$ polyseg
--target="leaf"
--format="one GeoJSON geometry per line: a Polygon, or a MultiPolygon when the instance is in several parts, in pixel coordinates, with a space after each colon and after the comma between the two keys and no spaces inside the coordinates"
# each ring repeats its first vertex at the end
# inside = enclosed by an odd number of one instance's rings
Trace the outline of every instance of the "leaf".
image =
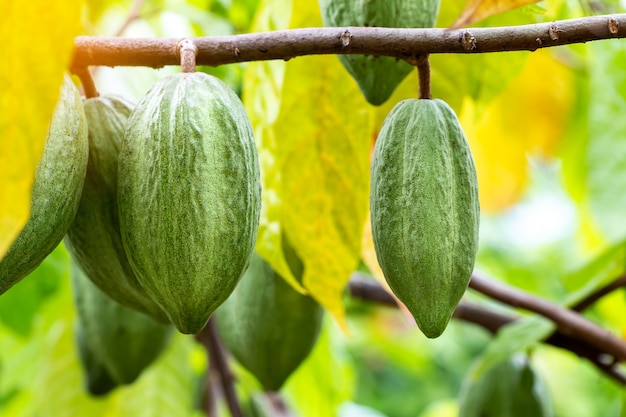
{"type": "MultiPolygon", "coordinates": [[[[286,270],[279,243],[284,232],[306,266],[302,285],[345,327],[342,294],[350,275],[358,266],[362,228],[366,218],[368,202],[370,141],[373,128],[370,108],[360,94],[358,88],[336,58],[329,56],[301,57],[287,63],[282,84],[282,93],[278,115],[275,122],[260,132],[261,167],[264,192],[262,223],[259,232],[257,250],[276,270],[293,284],[291,272],[286,270]]],[[[321,24],[319,9],[303,1],[296,17],[291,23],[292,28],[321,24]]],[[[269,114],[263,116],[272,120],[275,103],[268,102],[269,114]]],[[[261,122],[257,120],[256,133],[261,122]]]]}
{"type": "Polygon", "coordinates": [[[450,29],[456,29],[470,25],[485,18],[530,4],[538,2],[540,0],[467,0],[464,10],[451,27],[450,29]]]}
{"type": "Polygon", "coordinates": [[[589,75],[589,97],[587,113],[586,145],[582,160],[578,160],[578,166],[587,167],[583,180],[586,187],[584,194],[586,204],[591,213],[593,221],[604,237],[612,241],[621,240],[626,232],[623,209],[626,202],[626,182],[623,175],[626,170],[626,161],[623,157],[623,140],[626,134],[626,74],[618,68],[626,66],[626,49],[621,43],[603,42],[597,42],[587,46],[589,54],[587,58],[589,75]]]}
{"type": "Polygon", "coordinates": [[[491,341],[481,356],[477,359],[470,376],[475,381],[493,366],[497,364],[516,353],[526,349],[534,345],[545,338],[556,329],[556,325],[552,322],[542,317],[536,316],[532,316],[517,321],[503,327],[491,341]]]}
{"type": "Polygon", "coordinates": [[[354,366],[345,349],[345,340],[341,340],[343,336],[333,322],[326,320],[317,343],[311,354],[289,379],[282,392],[286,394],[288,405],[302,417],[335,416],[340,405],[354,397],[356,379],[354,366]]]}
{"type": "Polygon", "coordinates": [[[21,281],[0,298],[0,323],[23,336],[29,336],[31,332],[34,318],[47,298],[53,296],[58,289],[60,280],[67,278],[67,272],[69,267],[68,256],[63,246],[59,245],[42,263],[39,267],[29,275],[30,279],[25,279],[21,281]]]}
{"type": "Polygon", "coordinates": [[[134,384],[118,390],[110,399],[107,410],[107,415],[114,416],[155,417],[189,417],[193,410],[194,373],[191,367],[189,359],[192,349],[193,339],[176,333],[172,339],[172,342],[163,356],[146,370],[134,384]]]}
{"type": "Polygon", "coordinates": [[[0,164],[3,168],[0,179],[0,259],[2,258],[28,219],[30,208],[30,195],[36,167],[42,153],[48,127],[59,93],[63,75],[69,64],[73,45],[73,39],[79,32],[83,1],[61,0],[52,2],[43,0],[20,1],[16,0],[4,0],[0,5],[0,36],[3,40],[3,63],[0,67],[0,90],[4,96],[0,103],[0,164]]]}
{"type": "MultiPolygon", "coordinates": [[[[286,63],[282,61],[261,61],[248,63],[243,80],[243,101],[253,127],[261,166],[262,198],[261,215],[257,238],[256,251],[284,278],[299,292],[306,292],[293,275],[285,259],[282,249],[283,234],[281,222],[282,213],[281,198],[279,191],[281,180],[281,172],[277,169],[266,169],[266,167],[273,167],[275,163],[274,153],[278,144],[273,128],[280,110],[282,88],[286,63]]],[[[266,0],[261,3],[251,29],[255,32],[284,29],[288,28],[291,15],[291,1],[266,0]]]]}
{"type": "Polygon", "coordinates": [[[529,58],[524,68],[502,93],[481,110],[474,101],[466,99],[459,118],[470,143],[478,175],[481,205],[482,211],[495,213],[503,210],[519,200],[528,182],[528,170],[527,155],[532,154],[547,158],[553,155],[563,136],[564,126],[570,111],[572,99],[571,90],[572,78],[567,68],[552,57],[548,51],[538,51],[529,58]],[[536,73],[542,73],[542,77],[537,77],[536,73]]]}

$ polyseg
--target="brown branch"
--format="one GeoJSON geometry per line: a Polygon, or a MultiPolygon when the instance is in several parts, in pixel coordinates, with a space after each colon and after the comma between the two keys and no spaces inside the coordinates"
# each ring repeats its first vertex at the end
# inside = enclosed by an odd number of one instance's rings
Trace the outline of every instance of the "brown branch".
{"type": "Polygon", "coordinates": [[[417,57],[416,64],[418,72],[419,88],[419,99],[432,99],[431,86],[431,75],[429,58],[428,54],[417,57]]]}
{"type": "Polygon", "coordinates": [[[86,98],[94,98],[99,96],[94,80],[89,68],[85,67],[71,69],[73,73],[80,78],[84,93],[86,98]]]}
{"type": "Polygon", "coordinates": [[[205,328],[197,335],[197,339],[207,348],[209,354],[210,366],[215,368],[219,374],[223,393],[229,410],[232,417],[243,417],[235,390],[234,386],[235,378],[228,364],[227,354],[220,341],[216,326],[212,317],[205,328]]]}
{"type": "Polygon", "coordinates": [[[626,343],[605,329],[593,323],[577,313],[525,292],[479,276],[474,274],[468,287],[473,289],[496,300],[503,302],[511,306],[520,308],[534,312],[547,318],[554,322],[560,332],[566,335],[578,338],[585,341],[622,361],[626,360],[626,343]]]}
{"type": "MultiPolygon", "coordinates": [[[[518,26],[449,30],[436,28],[422,29],[407,29],[367,27],[321,28],[307,28],[258,33],[194,38],[194,43],[198,48],[197,64],[214,66],[239,62],[281,59],[285,60],[304,55],[335,54],[360,54],[397,57],[409,61],[418,55],[438,53],[477,53],[511,51],[533,51],[541,48],[606,39],[626,37],[626,14],[613,14],[518,26]]],[[[93,65],[112,66],[137,66],[160,67],[167,65],[178,65],[177,46],[180,39],[166,38],[152,38],[76,37],[73,66],[80,67],[93,65]]]]}
{"type": "MultiPolygon", "coordinates": [[[[620,384],[626,385],[626,376],[620,373],[613,361],[608,362],[603,359],[607,356],[604,351],[578,338],[564,334],[557,330],[543,341],[547,344],[571,351],[580,357],[588,360],[602,372],[620,384]]],[[[496,312],[466,301],[461,301],[454,313],[453,318],[481,326],[494,335],[504,326],[510,324],[520,318],[496,312]]],[[[397,307],[395,300],[383,287],[373,281],[360,278],[358,274],[354,274],[349,283],[350,292],[355,298],[375,302],[386,306],[397,307]]]]}
{"type": "Polygon", "coordinates": [[[622,287],[626,286],[626,275],[623,275],[614,281],[599,289],[582,300],[572,307],[572,310],[577,311],[583,311],[589,307],[603,297],[616,290],[622,287]]]}

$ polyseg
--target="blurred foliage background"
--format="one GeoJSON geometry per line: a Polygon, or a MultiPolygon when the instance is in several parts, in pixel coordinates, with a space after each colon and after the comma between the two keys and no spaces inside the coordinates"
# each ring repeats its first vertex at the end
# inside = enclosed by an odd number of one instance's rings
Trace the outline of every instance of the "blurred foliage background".
{"type": "MultiPolygon", "coordinates": [[[[478,170],[482,211],[480,247],[476,268],[480,272],[565,306],[625,272],[626,152],[622,141],[626,138],[626,43],[619,39],[540,50],[534,53],[512,52],[475,55],[441,55],[431,56],[433,96],[446,100],[457,111],[470,142],[478,170]]],[[[441,338],[428,341],[401,312],[345,297],[325,300],[331,311],[343,303],[348,332],[341,331],[341,312],[326,316],[323,333],[313,353],[288,382],[282,392],[290,408],[299,416],[450,417],[459,415],[459,390],[474,368],[500,352],[524,351],[543,381],[556,417],[623,416],[623,388],[568,351],[536,343],[546,328],[532,325],[525,344],[513,336],[507,344],[473,324],[454,321],[441,338]]],[[[73,338],[75,314],[69,284],[70,261],[62,245],[31,275],[0,297],[0,416],[202,416],[200,407],[207,362],[205,350],[190,337],[177,334],[165,354],[132,386],[120,388],[104,399],[94,399],[85,393],[73,338]]],[[[310,125],[309,135],[320,136],[341,124],[348,141],[361,144],[344,157],[351,188],[323,195],[341,208],[344,218],[365,219],[369,165],[367,160],[373,139],[386,114],[400,99],[417,96],[417,74],[411,74],[387,103],[377,109],[367,105],[335,57],[301,57],[287,62],[252,63],[198,68],[221,78],[244,99],[259,141],[279,149],[282,141],[298,143],[297,130],[310,125]],[[330,124],[320,122],[341,107],[352,109],[330,124]],[[299,89],[299,95],[289,96],[283,89],[299,89]]],[[[223,35],[321,24],[317,1],[239,0],[88,0],[83,13],[83,35],[145,37],[185,37],[223,35]]],[[[488,18],[478,26],[514,25],[624,11],[624,5],[614,1],[549,0],[488,18]]],[[[286,150],[279,151],[284,164],[292,164],[280,185],[285,203],[283,228],[304,229],[319,212],[302,210],[297,201],[309,205],[324,191],[310,182],[315,170],[286,150]]],[[[118,68],[93,68],[98,90],[137,101],[155,81],[180,69],[118,68]]],[[[588,317],[621,336],[626,334],[626,292],[617,290],[587,311],[588,317]]],[[[306,256],[320,260],[355,250],[374,275],[373,256],[366,232],[363,247],[328,245],[322,240],[301,240],[306,256]]],[[[252,377],[234,363],[238,390],[245,410],[260,387],[252,377]]],[[[461,0],[443,0],[437,27],[448,27],[464,8],[461,0]]],[[[310,285],[334,285],[336,273],[345,281],[350,262],[335,270],[317,269],[321,281],[310,285]]],[[[522,316],[523,312],[516,312],[468,291],[467,298],[482,305],[522,316]]],[[[267,251],[273,236],[269,233],[261,237],[259,251],[267,251]]],[[[345,226],[361,237],[360,223],[345,226]]],[[[266,174],[264,186],[275,184],[266,174]]],[[[228,414],[225,404],[219,404],[223,416],[228,414]]]]}

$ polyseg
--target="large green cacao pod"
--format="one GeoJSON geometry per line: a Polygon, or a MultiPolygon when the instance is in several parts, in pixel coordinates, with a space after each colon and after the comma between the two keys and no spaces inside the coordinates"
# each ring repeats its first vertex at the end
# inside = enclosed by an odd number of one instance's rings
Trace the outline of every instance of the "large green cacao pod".
{"type": "Polygon", "coordinates": [[[219,332],[226,347],[241,364],[255,376],[266,390],[277,391],[292,373],[310,353],[318,337],[323,313],[322,308],[310,297],[298,293],[261,258],[254,254],[248,269],[232,295],[216,312],[215,317],[219,332]]]}
{"type": "Polygon", "coordinates": [[[78,320],[77,327],[77,339],[80,355],[87,378],[87,384],[90,392],[102,391],[107,392],[104,388],[109,377],[116,385],[130,384],[164,351],[171,334],[172,326],[159,323],[144,314],[123,306],[109,297],[95,286],[84,274],[78,266],[74,266],[72,272],[72,284],[78,320]]]}
{"type": "Polygon", "coordinates": [[[399,102],[385,119],[376,143],[371,169],[371,190],[370,201],[372,230],[377,257],[386,279],[394,293],[410,310],[423,334],[434,339],[442,333],[468,285],[474,265],[478,242],[479,207],[476,172],[469,147],[456,115],[446,103],[440,100],[410,100],[399,102]]]}
{"type": "Polygon", "coordinates": [[[222,81],[203,73],[181,73],[164,79],[153,86],[133,111],[128,121],[119,161],[118,184],[118,199],[121,231],[126,252],[139,281],[182,333],[197,333],[205,326],[211,313],[228,298],[247,266],[254,247],[260,212],[260,178],[257,155],[251,126],[241,101],[222,81]]]}
{"type": "Polygon", "coordinates": [[[527,357],[520,354],[512,357],[492,367],[475,380],[470,373],[463,383],[459,395],[459,417],[550,417],[554,415],[546,385],[542,378],[531,366],[527,357]]]}
{"type": "Polygon", "coordinates": [[[89,158],[86,177],[78,210],[65,239],[66,246],[73,258],[90,280],[109,296],[121,304],[145,313],[161,322],[168,322],[167,317],[158,304],[150,298],[135,276],[122,245],[117,204],[117,180],[119,151],[128,118],[134,106],[121,98],[105,96],[85,100],[84,105],[88,128],[89,146],[89,158]]]}
{"type": "Polygon", "coordinates": [[[41,160],[37,167],[32,190],[30,216],[25,226],[0,262],[0,294],[5,292],[31,272],[44,260],[61,241],[74,217],[78,206],[86,170],[88,150],[87,129],[82,101],[78,91],[69,77],[65,76],[58,101],[51,121],[41,160]]]}
{"type": "MultiPolygon", "coordinates": [[[[354,26],[408,28],[425,28],[434,27],[439,9],[439,0],[319,0],[325,26],[338,27],[354,26]]],[[[415,68],[405,61],[390,57],[371,56],[346,54],[338,56],[342,63],[356,81],[368,102],[375,105],[379,105],[385,102],[405,77],[415,68]]]]}

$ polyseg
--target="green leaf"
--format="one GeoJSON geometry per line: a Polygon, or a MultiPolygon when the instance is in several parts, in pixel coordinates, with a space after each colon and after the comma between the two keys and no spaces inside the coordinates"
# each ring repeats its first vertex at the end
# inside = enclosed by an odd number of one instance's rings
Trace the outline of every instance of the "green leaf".
{"type": "Polygon", "coordinates": [[[42,263],[38,268],[0,297],[0,323],[24,337],[31,335],[34,320],[42,305],[49,297],[54,296],[59,287],[59,282],[68,277],[69,263],[68,256],[63,245],[59,245],[42,263]]]}
{"type": "Polygon", "coordinates": [[[166,352],[156,363],[146,370],[134,384],[118,390],[110,400],[107,414],[114,416],[152,417],[189,417],[193,412],[194,386],[194,374],[189,360],[193,347],[193,339],[187,336],[176,334],[166,352]]]}
{"type": "Polygon", "coordinates": [[[536,344],[540,341],[544,339],[556,329],[556,325],[551,321],[539,316],[533,316],[516,321],[503,327],[489,344],[483,353],[477,360],[471,372],[469,377],[476,380],[495,365],[516,353],[524,350],[536,344]]]}
{"type": "Polygon", "coordinates": [[[287,396],[286,400],[290,408],[298,412],[297,415],[304,417],[335,416],[340,405],[353,398],[356,380],[354,367],[345,350],[343,336],[333,321],[327,320],[315,347],[311,354],[289,379],[282,391],[287,396]]]}

